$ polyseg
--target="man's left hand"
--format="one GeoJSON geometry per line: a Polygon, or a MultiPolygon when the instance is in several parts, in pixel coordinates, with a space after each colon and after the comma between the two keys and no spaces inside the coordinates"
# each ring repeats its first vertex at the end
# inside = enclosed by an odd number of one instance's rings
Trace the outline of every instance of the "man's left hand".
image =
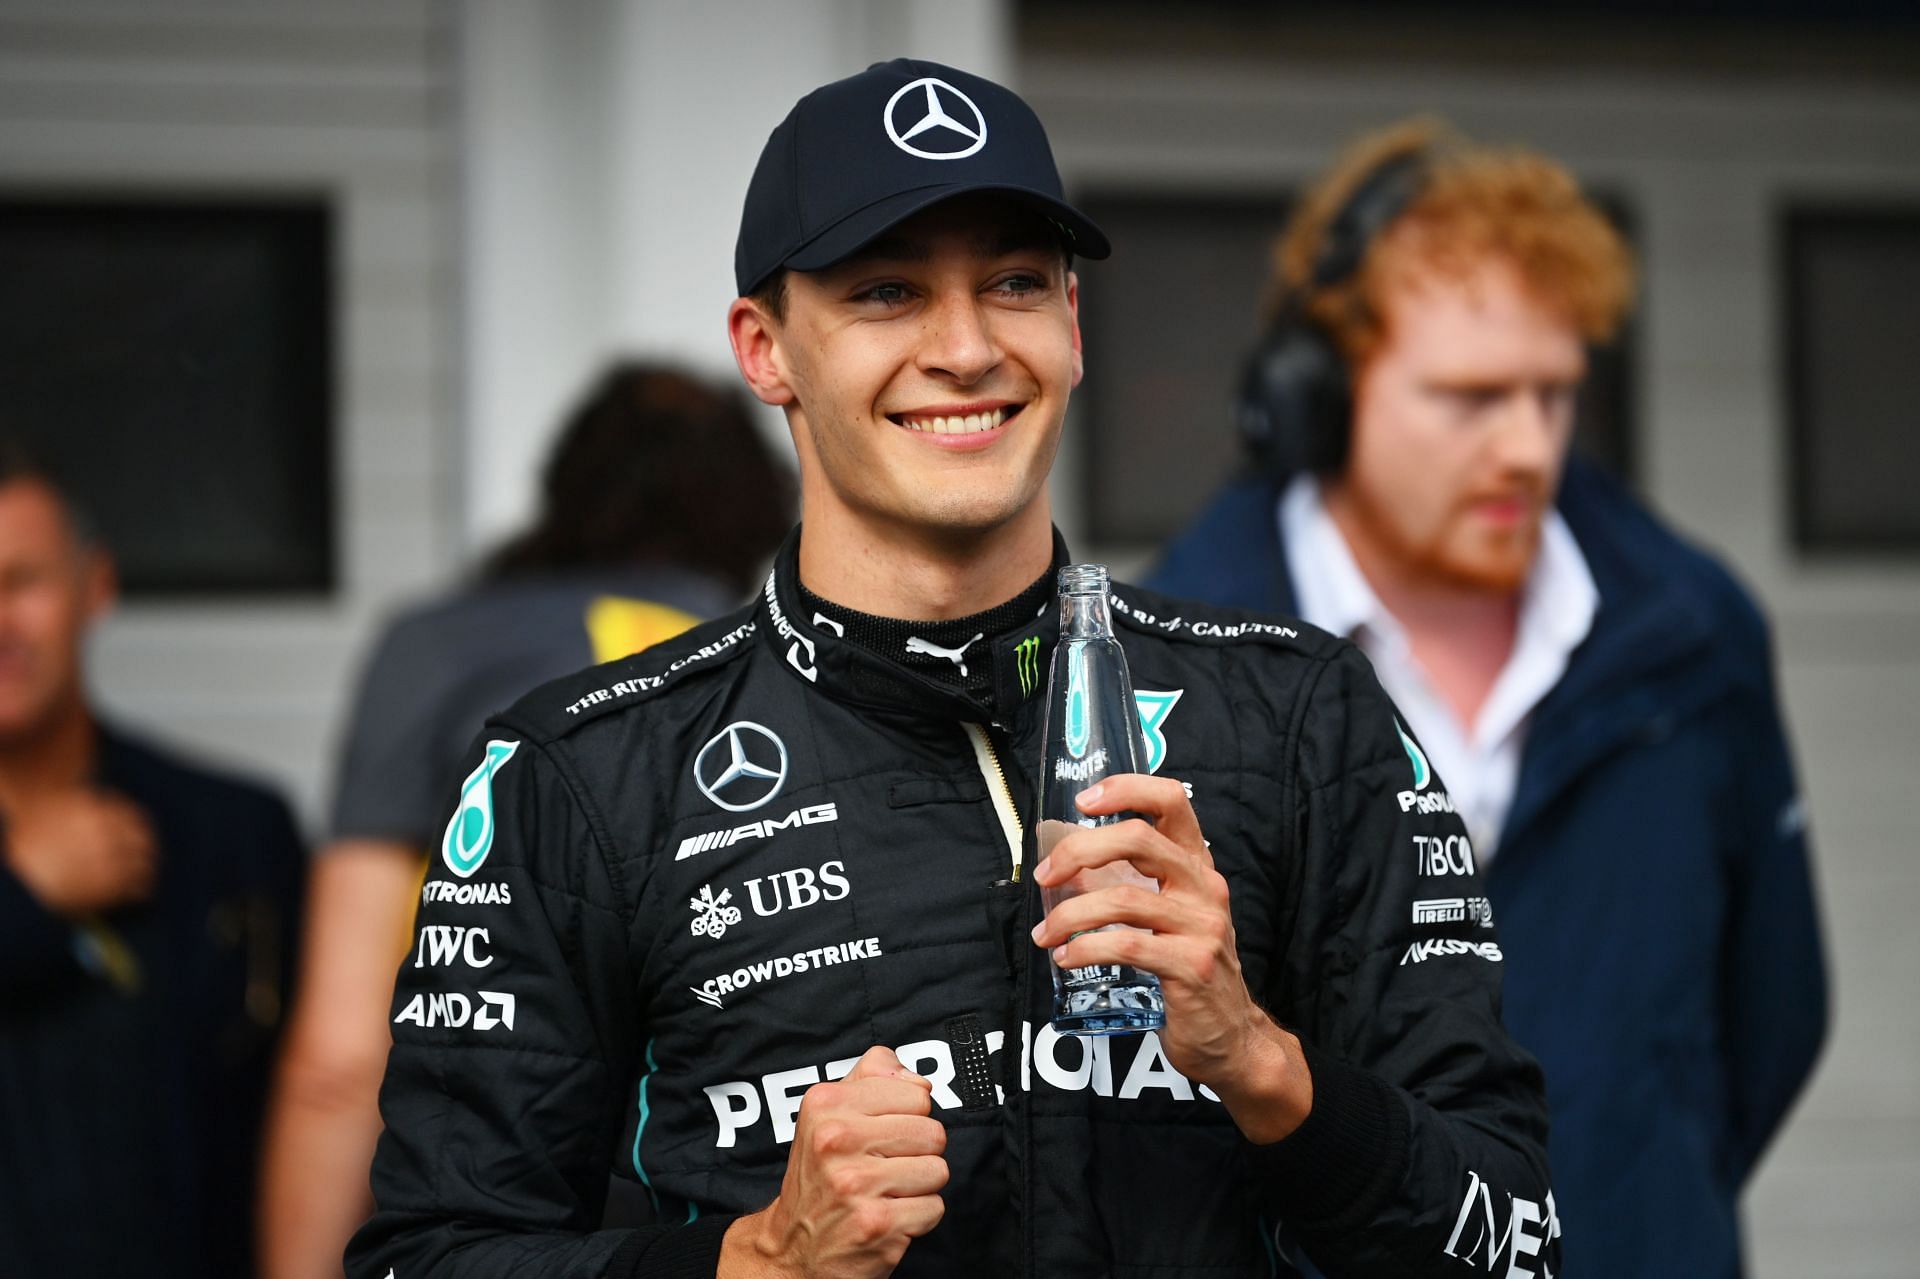
{"type": "Polygon", "coordinates": [[[1083,871],[1123,859],[1161,886],[1157,893],[1145,887],[1115,886],[1084,893],[1056,905],[1032,935],[1062,969],[1126,963],[1160,977],[1167,1020],[1158,1035],[1172,1065],[1191,1080],[1208,1085],[1219,1095],[1243,1133],[1256,1142],[1273,1142],[1293,1132],[1311,1108],[1311,1082],[1297,1039],[1274,1022],[1249,994],[1239,961],[1226,879],[1217,871],[1181,782],[1136,773],[1110,777],[1079,795],[1080,811],[1094,817],[1130,811],[1148,819],[1075,830],[1061,839],[1033,872],[1041,887],[1057,887],[1083,871]],[[1116,922],[1133,927],[1099,931],[1116,922]]]}

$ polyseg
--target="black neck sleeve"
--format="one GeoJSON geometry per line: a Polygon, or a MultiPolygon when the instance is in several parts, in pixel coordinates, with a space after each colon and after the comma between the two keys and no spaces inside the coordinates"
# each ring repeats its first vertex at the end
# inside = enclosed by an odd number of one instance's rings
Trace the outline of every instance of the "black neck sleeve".
{"type": "Polygon", "coordinates": [[[958,619],[915,621],[882,617],[853,610],[826,600],[799,584],[801,602],[812,614],[833,624],[844,640],[929,679],[958,689],[984,710],[990,710],[993,698],[993,666],[989,655],[993,639],[1026,626],[1040,611],[1053,605],[1055,571],[1050,568],[1018,595],[992,608],[958,619]]]}

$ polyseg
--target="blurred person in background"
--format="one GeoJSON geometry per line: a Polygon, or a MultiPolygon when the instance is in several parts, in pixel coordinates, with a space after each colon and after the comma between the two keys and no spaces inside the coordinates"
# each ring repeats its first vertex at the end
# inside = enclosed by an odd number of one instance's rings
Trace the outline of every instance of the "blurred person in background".
{"type": "Polygon", "coordinates": [[[1536,152],[1487,148],[1417,120],[1361,142],[1311,192],[1277,247],[1271,327],[1243,379],[1239,421],[1258,461],[1170,545],[1151,585],[1174,595],[1293,614],[1360,643],[1430,758],[1436,777],[1401,804],[1457,808],[1469,830],[1490,901],[1435,899],[1414,906],[1495,923],[1508,961],[1505,1020],[1546,1069],[1553,1123],[1550,1152],[1571,1273],[1617,1276],[1739,1273],[1738,1194],[1810,1071],[1825,1032],[1825,981],[1802,809],[1775,691],[1768,631],[1754,603],[1721,565],[1675,536],[1619,487],[1567,454],[1588,343],[1611,339],[1631,299],[1631,264],[1625,244],[1561,166],[1536,152]]]}
{"type": "Polygon", "coordinates": [[[85,639],[117,594],[113,560],[47,473],[16,443],[0,442],[0,949],[0,1273],[238,1279],[252,1272],[255,1163],[272,1053],[287,995],[305,857],[288,806],[271,790],[181,760],[105,722],[89,703],[84,668],[85,639]]]}
{"type": "Polygon", "coordinates": [[[373,1208],[367,1174],[380,1124],[375,1101],[390,1041],[387,1022],[395,970],[406,954],[426,856],[438,843],[459,782],[461,756],[486,716],[551,678],[638,651],[733,606],[749,594],[792,519],[792,481],[753,426],[741,396],[664,365],[621,364],[605,372],[563,425],[543,473],[542,507],[534,525],[487,558],[473,584],[398,616],[379,639],[364,675],[347,732],[328,842],[314,863],[302,992],[291,1026],[273,1107],[262,1202],[262,1267],[269,1279],[340,1276],[346,1239],[373,1208]]]}

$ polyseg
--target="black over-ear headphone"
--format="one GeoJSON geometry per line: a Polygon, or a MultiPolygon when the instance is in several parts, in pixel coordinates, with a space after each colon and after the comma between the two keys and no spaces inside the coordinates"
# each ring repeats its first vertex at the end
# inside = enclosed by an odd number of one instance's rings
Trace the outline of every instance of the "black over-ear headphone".
{"type": "Polygon", "coordinates": [[[1347,364],[1328,333],[1310,318],[1307,306],[1316,293],[1349,279],[1361,266],[1374,239],[1408,209],[1426,183],[1429,157],[1425,149],[1389,157],[1366,175],[1330,220],[1305,285],[1290,292],[1275,320],[1244,366],[1235,405],[1235,422],[1241,438],[1265,471],[1281,486],[1304,470],[1320,474],[1336,474],[1345,464],[1350,434],[1351,390],[1347,364]]]}

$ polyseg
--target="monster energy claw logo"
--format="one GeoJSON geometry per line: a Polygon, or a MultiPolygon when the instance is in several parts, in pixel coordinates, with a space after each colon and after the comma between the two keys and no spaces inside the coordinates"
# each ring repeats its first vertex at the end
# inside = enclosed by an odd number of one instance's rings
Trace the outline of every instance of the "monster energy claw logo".
{"type": "Polygon", "coordinates": [[[1420,748],[1396,719],[1395,724],[1405,751],[1411,763],[1415,790],[1425,790],[1431,780],[1431,771],[1428,761],[1420,748]]]}
{"type": "Polygon", "coordinates": [[[512,758],[520,743],[516,741],[491,740],[487,743],[484,758],[462,783],[459,803],[445,831],[442,848],[443,860],[454,875],[466,879],[485,861],[493,843],[495,827],[492,794],[493,777],[512,758]]]}
{"type": "Polygon", "coordinates": [[[1017,672],[1021,687],[1022,699],[1032,695],[1038,683],[1038,666],[1037,661],[1040,637],[1034,634],[1022,640],[1015,647],[1017,672]]]}
{"type": "Polygon", "coordinates": [[[1065,702],[1064,723],[1065,747],[1076,760],[1084,756],[1090,743],[1090,723],[1088,699],[1085,644],[1080,643],[1069,644],[1068,661],[1068,683],[1065,702]]]}

